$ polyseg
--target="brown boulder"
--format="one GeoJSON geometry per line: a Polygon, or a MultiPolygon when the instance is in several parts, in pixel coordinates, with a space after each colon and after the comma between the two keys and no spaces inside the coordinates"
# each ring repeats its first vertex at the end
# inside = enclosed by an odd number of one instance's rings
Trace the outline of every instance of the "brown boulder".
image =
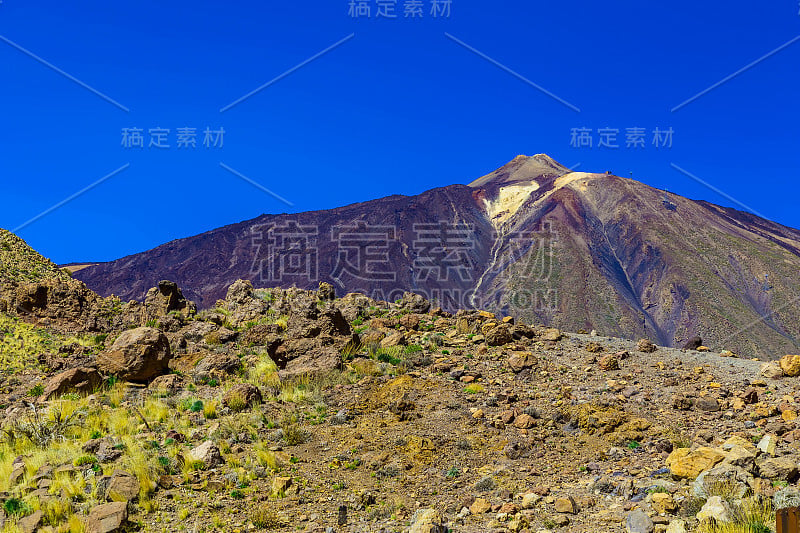
{"type": "Polygon", "coordinates": [[[127,502],[114,502],[97,506],[92,509],[86,521],[85,533],[112,533],[120,530],[127,519],[127,502]]]}
{"type": "Polygon", "coordinates": [[[242,364],[240,359],[234,355],[222,353],[211,353],[198,362],[194,369],[194,374],[198,376],[211,376],[212,374],[222,376],[236,372],[241,368],[242,364]]]}
{"type": "Polygon", "coordinates": [[[656,352],[657,348],[650,340],[646,339],[640,339],[637,344],[637,350],[641,352],[647,353],[651,353],[656,352]]]}
{"type": "Polygon", "coordinates": [[[537,358],[530,352],[514,352],[509,359],[508,363],[511,370],[518,373],[527,368],[531,368],[537,364],[537,358]]]}
{"type": "Polygon", "coordinates": [[[76,391],[82,393],[90,393],[102,383],[102,377],[96,369],[92,368],[74,368],[60,373],[50,378],[45,384],[42,398],[46,400],[52,397],[61,395],[71,391],[76,391]]]}
{"type": "Polygon", "coordinates": [[[608,354],[600,358],[598,364],[601,370],[608,371],[619,370],[620,368],[619,360],[617,356],[613,354],[608,354]]]}
{"type": "Polygon", "coordinates": [[[235,410],[239,410],[262,403],[263,400],[261,392],[258,387],[247,383],[240,383],[229,390],[223,397],[223,404],[226,406],[235,410]]]}
{"type": "Polygon", "coordinates": [[[137,382],[145,382],[168,371],[168,365],[171,358],[171,353],[168,338],[161,332],[155,328],[142,327],[123,332],[109,349],[97,355],[97,365],[102,372],[116,376],[122,379],[137,382]]]}
{"type": "Polygon", "coordinates": [[[492,346],[501,346],[514,341],[508,326],[504,324],[495,324],[484,328],[483,332],[487,345],[492,346]]]}

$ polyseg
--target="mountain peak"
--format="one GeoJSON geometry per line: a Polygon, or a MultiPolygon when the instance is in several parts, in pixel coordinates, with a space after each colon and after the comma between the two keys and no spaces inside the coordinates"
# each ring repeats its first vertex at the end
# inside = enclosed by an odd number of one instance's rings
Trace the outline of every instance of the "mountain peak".
{"type": "Polygon", "coordinates": [[[484,188],[501,187],[521,183],[530,184],[537,178],[546,177],[555,178],[571,172],[568,168],[562,165],[546,154],[537,154],[533,156],[519,155],[498,169],[469,183],[469,187],[484,188]]]}

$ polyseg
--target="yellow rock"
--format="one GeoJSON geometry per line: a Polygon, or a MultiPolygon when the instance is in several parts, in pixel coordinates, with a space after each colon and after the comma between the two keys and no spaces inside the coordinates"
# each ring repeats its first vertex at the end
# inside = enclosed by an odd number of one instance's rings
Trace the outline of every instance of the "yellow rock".
{"type": "Polygon", "coordinates": [[[781,416],[785,422],[790,422],[794,420],[797,419],[798,415],[796,411],[792,409],[787,409],[782,412],[781,416]]]}
{"type": "Polygon", "coordinates": [[[735,446],[739,446],[749,451],[754,453],[757,449],[754,443],[749,440],[737,435],[733,435],[724,442],[721,447],[724,451],[730,449],[735,446]]]}
{"type": "Polygon", "coordinates": [[[679,508],[671,495],[667,493],[653,493],[651,497],[651,503],[654,510],[658,513],[671,513],[677,510],[679,508]]]}
{"type": "Polygon", "coordinates": [[[800,355],[785,355],[779,360],[779,364],[784,374],[788,376],[793,377],[800,375],[800,355]]]}
{"type": "Polygon", "coordinates": [[[709,352],[710,350],[710,348],[705,346],[699,346],[696,350],[699,352],[709,352]]]}
{"type": "Polygon", "coordinates": [[[723,451],[718,449],[707,447],[701,447],[694,450],[687,448],[679,448],[673,451],[667,458],[666,463],[669,468],[673,477],[679,479],[694,479],[701,473],[706,470],[711,468],[724,459],[725,455],[723,451]]]}
{"type": "Polygon", "coordinates": [[[708,388],[717,389],[721,387],[721,384],[717,382],[711,382],[709,383],[708,384],[708,388]]]}
{"type": "Polygon", "coordinates": [[[479,310],[478,315],[484,318],[495,319],[497,319],[496,318],[495,314],[487,311],[480,311],[479,310]]]}
{"type": "Polygon", "coordinates": [[[476,498],[470,507],[470,512],[474,515],[483,514],[491,510],[491,506],[487,500],[483,498],[476,498]]]}

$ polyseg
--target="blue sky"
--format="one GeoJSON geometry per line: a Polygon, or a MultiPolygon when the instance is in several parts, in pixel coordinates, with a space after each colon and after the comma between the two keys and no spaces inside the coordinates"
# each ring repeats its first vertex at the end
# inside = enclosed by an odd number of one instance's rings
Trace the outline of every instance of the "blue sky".
{"type": "Polygon", "coordinates": [[[30,244],[56,262],[109,260],[261,214],[324,209],[392,194],[415,194],[437,186],[468,182],[521,154],[547,153],[564,164],[588,171],[611,171],[692,198],[734,206],[734,200],[782,224],[800,228],[797,189],[800,167],[799,40],[773,52],[800,35],[798,0],[777,0],[756,6],[751,2],[553,2],[452,0],[449,16],[430,14],[432,0],[422,0],[423,17],[404,18],[405,0],[396,1],[396,18],[377,18],[377,0],[371,0],[371,17],[350,17],[348,0],[219,3],[202,1],[134,2],[3,0],[0,4],[0,184],[0,227],[14,229],[121,167],[125,169],[18,231],[30,244]],[[224,107],[351,35],[348,40],[223,113],[224,107]],[[126,148],[122,143],[122,128],[142,128],[145,148],[126,148]],[[766,58],[678,110],[671,109],[773,51],[766,58]],[[592,148],[571,146],[572,128],[591,129],[592,148]],[[178,128],[196,128],[196,148],[177,147],[178,128]],[[223,146],[203,146],[204,129],[224,129],[223,146]],[[616,148],[598,147],[600,128],[617,129],[616,148]],[[627,128],[644,128],[645,146],[626,147],[627,128]],[[673,130],[672,146],[652,146],[654,129],[673,130]],[[149,129],[169,129],[164,148],[150,147],[149,129]],[[291,207],[222,167],[221,163],[290,202],[291,207]],[[727,198],[674,169],[676,165],[725,193],[727,198]],[[501,69],[491,60],[503,65],[554,96],[501,69]],[[22,48],[75,79],[71,80],[18,48],[22,48]]]}

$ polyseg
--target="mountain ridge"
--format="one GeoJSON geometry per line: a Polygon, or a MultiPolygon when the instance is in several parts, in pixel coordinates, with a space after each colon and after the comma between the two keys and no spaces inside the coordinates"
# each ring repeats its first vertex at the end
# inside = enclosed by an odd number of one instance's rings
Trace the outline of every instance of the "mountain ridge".
{"type": "Polygon", "coordinates": [[[407,290],[417,291],[448,309],[478,307],[519,315],[525,319],[576,331],[595,329],[625,338],[649,337],[665,346],[677,346],[698,333],[747,355],[774,356],[798,346],[800,318],[789,302],[800,293],[800,284],[792,273],[800,268],[800,231],[740,211],[681,197],[611,173],[573,172],[544,154],[517,157],[498,169],[469,183],[435,188],[413,196],[396,195],[321,211],[261,216],[165,244],[148,251],[80,270],[74,276],[105,297],[111,293],[138,300],[161,279],[173,279],[202,307],[212,307],[235,279],[250,279],[257,286],[313,288],[320,281],[332,282],[339,292],[362,292],[387,301],[407,290]],[[303,261],[304,253],[315,261],[310,275],[292,271],[283,261],[303,261]],[[286,242],[288,230],[295,231],[291,245],[283,249],[273,243],[286,242]],[[765,328],[742,329],[766,316],[765,328]],[[359,269],[347,268],[349,258],[359,256],[359,269]]]}

